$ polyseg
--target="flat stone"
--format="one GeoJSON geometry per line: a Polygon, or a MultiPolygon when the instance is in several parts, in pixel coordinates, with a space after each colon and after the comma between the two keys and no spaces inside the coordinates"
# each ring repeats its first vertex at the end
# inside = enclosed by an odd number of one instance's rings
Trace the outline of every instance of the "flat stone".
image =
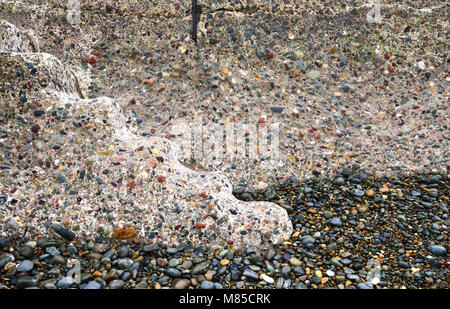
{"type": "Polygon", "coordinates": [[[66,276],[68,277],[64,277],[58,281],[56,285],[59,288],[63,288],[61,289],[67,288],[72,286],[74,282],[72,277],[70,276],[66,276]]]}
{"type": "Polygon", "coordinates": [[[109,288],[112,289],[123,289],[125,285],[125,282],[119,279],[114,279],[116,280],[112,280],[108,285],[109,288]]]}
{"type": "Polygon", "coordinates": [[[58,255],[53,256],[50,261],[49,263],[52,265],[65,265],[67,263],[66,259],[62,256],[58,254],[58,255]]]}
{"type": "Polygon", "coordinates": [[[102,285],[98,282],[94,280],[92,280],[88,282],[83,288],[84,289],[102,289],[102,285]]]}
{"type": "Polygon", "coordinates": [[[197,275],[201,273],[206,269],[208,268],[209,264],[210,263],[206,261],[195,265],[192,271],[193,276],[194,275],[197,275]]]}
{"type": "Polygon", "coordinates": [[[166,271],[166,273],[169,277],[174,278],[180,278],[182,276],[182,272],[179,270],[175,268],[168,268],[166,271]]]}
{"type": "Polygon", "coordinates": [[[20,255],[26,258],[31,258],[33,255],[33,248],[29,246],[25,245],[25,246],[20,247],[18,251],[20,255]]]}
{"type": "Polygon", "coordinates": [[[243,275],[247,277],[249,280],[254,281],[258,281],[259,279],[259,274],[254,271],[250,269],[246,269],[245,271],[244,269],[243,275]]]}
{"type": "Polygon", "coordinates": [[[210,281],[206,280],[204,280],[201,284],[199,288],[202,289],[214,289],[215,287],[214,283],[210,281]]]}
{"type": "Polygon", "coordinates": [[[358,283],[357,286],[358,289],[374,289],[374,287],[372,283],[370,282],[360,282],[362,283],[358,283]]]}
{"type": "Polygon", "coordinates": [[[302,265],[302,260],[301,262],[298,258],[294,257],[292,257],[289,259],[289,263],[293,266],[298,266],[302,265]]]}
{"type": "Polygon", "coordinates": [[[181,268],[186,269],[190,269],[193,267],[193,263],[192,260],[184,260],[181,265],[181,268]]]}
{"type": "Polygon", "coordinates": [[[135,289],[147,289],[148,285],[146,281],[143,281],[137,284],[136,285],[134,288],[135,289]]]}
{"type": "Polygon", "coordinates": [[[19,277],[18,279],[17,277],[16,286],[17,288],[22,289],[26,288],[33,287],[37,286],[38,282],[38,280],[30,277],[19,277]]]}
{"type": "Polygon", "coordinates": [[[145,245],[142,249],[143,252],[146,253],[151,253],[158,250],[159,248],[159,244],[153,244],[151,245],[145,245]]]}
{"type": "Polygon", "coordinates": [[[335,217],[333,218],[328,222],[332,225],[337,227],[341,227],[342,226],[342,222],[340,218],[335,217]]]}
{"type": "Polygon", "coordinates": [[[17,272],[29,272],[33,269],[34,265],[32,261],[28,260],[24,260],[18,265],[17,272]]]}
{"type": "Polygon", "coordinates": [[[261,277],[263,280],[269,284],[273,284],[274,283],[274,279],[271,277],[265,274],[262,274],[261,277]]]}
{"type": "Polygon", "coordinates": [[[438,245],[430,245],[429,244],[428,249],[432,255],[442,256],[447,254],[447,249],[445,247],[438,245]]]}
{"type": "Polygon", "coordinates": [[[186,279],[179,279],[178,281],[177,279],[173,286],[174,289],[186,289],[188,288],[190,284],[190,280],[186,279]]]}

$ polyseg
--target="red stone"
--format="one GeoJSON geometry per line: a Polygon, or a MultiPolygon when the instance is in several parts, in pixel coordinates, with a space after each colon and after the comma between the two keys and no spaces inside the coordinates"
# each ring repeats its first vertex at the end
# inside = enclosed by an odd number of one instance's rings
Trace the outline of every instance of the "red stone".
{"type": "Polygon", "coordinates": [[[94,56],[90,56],[88,57],[84,57],[81,59],[83,63],[88,63],[92,65],[95,65],[96,63],[96,58],[94,56]]]}
{"type": "Polygon", "coordinates": [[[387,67],[387,69],[390,73],[394,73],[395,70],[394,69],[392,66],[392,65],[389,64],[387,67]]]}
{"type": "Polygon", "coordinates": [[[161,175],[159,177],[158,175],[158,179],[157,177],[159,183],[162,183],[166,181],[166,180],[165,176],[161,175]]]}
{"type": "Polygon", "coordinates": [[[267,54],[267,57],[271,59],[275,58],[274,57],[274,53],[271,51],[270,50],[267,54]]]}
{"type": "Polygon", "coordinates": [[[203,191],[201,194],[201,195],[203,198],[207,198],[207,196],[206,192],[203,191]]]}
{"type": "Polygon", "coordinates": [[[96,64],[96,60],[97,61],[95,57],[94,56],[90,56],[88,59],[88,63],[91,64],[96,64]]]}
{"type": "Polygon", "coordinates": [[[201,222],[197,222],[196,225],[197,228],[201,229],[206,227],[206,225],[205,224],[201,222]]]}

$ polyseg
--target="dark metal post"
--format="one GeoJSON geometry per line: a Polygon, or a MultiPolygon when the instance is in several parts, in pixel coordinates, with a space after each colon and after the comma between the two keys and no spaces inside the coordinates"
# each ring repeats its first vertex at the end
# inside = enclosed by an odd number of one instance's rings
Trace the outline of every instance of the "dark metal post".
{"type": "Polygon", "coordinates": [[[195,43],[197,42],[197,25],[198,21],[197,10],[197,0],[193,0],[192,3],[192,23],[193,21],[192,28],[192,38],[195,43]]]}

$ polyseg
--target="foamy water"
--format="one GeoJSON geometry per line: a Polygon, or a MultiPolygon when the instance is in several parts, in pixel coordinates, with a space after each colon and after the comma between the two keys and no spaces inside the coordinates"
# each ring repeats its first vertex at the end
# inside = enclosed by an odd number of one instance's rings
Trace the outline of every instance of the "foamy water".
{"type": "MultiPolygon", "coordinates": [[[[30,164],[38,171],[33,182],[25,171],[19,171],[15,177],[10,174],[0,178],[4,191],[17,190],[12,194],[8,194],[8,201],[20,199],[20,203],[3,205],[1,211],[1,233],[6,234],[17,228],[16,222],[21,229],[27,228],[34,233],[46,233],[50,224],[62,224],[79,235],[111,234],[114,228],[129,226],[135,228],[140,238],[172,244],[199,243],[213,246],[228,243],[257,246],[268,240],[276,244],[292,234],[292,224],[285,210],[275,204],[267,202],[241,202],[232,195],[232,185],[225,175],[214,172],[202,172],[189,169],[179,162],[180,151],[179,146],[164,138],[155,136],[140,136],[137,129],[127,125],[127,111],[120,108],[120,100],[106,97],[83,99],[83,81],[78,79],[74,72],[50,54],[32,52],[20,30],[8,23],[2,22],[3,35],[7,37],[0,46],[5,64],[17,67],[22,65],[37,69],[39,76],[45,76],[46,82],[37,93],[30,91],[28,100],[36,100],[45,114],[63,115],[62,126],[58,123],[62,118],[49,121],[44,117],[36,119],[25,114],[20,115],[28,126],[32,122],[40,127],[39,134],[31,136],[19,123],[9,120],[12,127],[4,143],[12,146],[29,144],[33,153],[30,164]],[[48,160],[54,169],[44,169],[37,163],[41,159],[48,160]],[[83,122],[81,129],[70,127],[67,123],[83,122]],[[66,151],[54,153],[54,144],[66,151]],[[17,181],[27,185],[16,187],[17,181]],[[57,133],[61,128],[65,131],[63,135],[57,133]],[[44,206],[37,202],[45,199],[44,206]],[[86,177],[81,178],[79,173],[85,173],[86,177]],[[106,215],[101,209],[107,209],[106,215]]],[[[7,86],[20,82],[18,78],[7,81],[7,86]]]]}

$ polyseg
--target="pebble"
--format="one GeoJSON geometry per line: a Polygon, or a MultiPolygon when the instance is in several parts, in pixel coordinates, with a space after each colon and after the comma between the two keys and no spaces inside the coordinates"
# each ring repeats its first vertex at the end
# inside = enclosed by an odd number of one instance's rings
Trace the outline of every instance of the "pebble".
{"type": "Polygon", "coordinates": [[[340,227],[342,226],[342,222],[340,218],[335,217],[333,218],[328,222],[332,225],[336,227],[340,227]]]}
{"type": "Polygon", "coordinates": [[[59,254],[54,256],[50,259],[49,263],[52,265],[65,265],[67,263],[65,258],[59,254]]]}
{"type": "Polygon", "coordinates": [[[69,277],[64,277],[61,279],[56,283],[56,287],[62,289],[67,288],[72,286],[74,282],[72,277],[68,276],[69,277]]]}
{"type": "Polygon", "coordinates": [[[33,248],[27,245],[24,246],[18,249],[18,251],[20,255],[26,258],[31,258],[33,255],[33,248]]]}
{"type": "Polygon", "coordinates": [[[358,283],[357,286],[358,289],[374,289],[373,284],[369,282],[360,282],[362,283],[358,283]]]}
{"type": "Polygon", "coordinates": [[[298,259],[295,257],[293,257],[289,259],[289,263],[293,266],[298,266],[302,265],[302,262],[298,259]]]}
{"type": "Polygon", "coordinates": [[[19,289],[21,289],[33,287],[37,286],[38,280],[30,277],[18,277],[16,281],[16,287],[19,289]]]}
{"type": "Polygon", "coordinates": [[[25,260],[21,262],[20,263],[17,268],[17,272],[29,272],[33,269],[34,265],[32,261],[29,260],[25,260]]]}
{"type": "Polygon", "coordinates": [[[256,281],[259,280],[259,276],[256,272],[249,269],[245,269],[247,270],[244,270],[243,275],[247,277],[248,279],[252,281],[256,281]]]}
{"type": "Polygon", "coordinates": [[[207,261],[205,261],[195,265],[191,272],[193,275],[197,275],[201,273],[206,269],[208,268],[209,264],[207,261]]]}
{"type": "Polygon", "coordinates": [[[60,253],[60,252],[56,247],[52,246],[48,247],[45,250],[45,252],[53,256],[61,254],[60,253]]]}
{"type": "Polygon", "coordinates": [[[60,236],[69,241],[71,241],[75,238],[75,234],[74,233],[67,230],[58,225],[52,225],[52,227],[60,236]]]}
{"type": "Polygon", "coordinates": [[[174,284],[174,289],[186,289],[188,288],[190,284],[190,280],[186,279],[179,279],[181,280],[177,280],[174,284]]]}
{"type": "Polygon", "coordinates": [[[199,289],[214,289],[215,287],[214,283],[210,281],[206,280],[204,280],[200,285],[199,289]]]}
{"type": "Polygon", "coordinates": [[[181,277],[182,273],[181,271],[175,268],[169,268],[166,270],[166,274],[170,277],[174,278],[178,278],[181,277]]]}
{"type": "Polygon", "coordinates": [[[116,279],[109,282],[108,287],[111,289],[123,289],[125,286],[125,282],[119,279],[116,279]]]}
{"type": "Polygon", "coordinates": [[[192,260],[186,260],[182,262],[181,268],[186,269],[191,269],[193,267],[193,263],[192,260]]]}
{"type": "Polygon", "coordinates": [[[272,284],[274,283],[274,279],[271,277],[265,274],[261,274],[261,279],[268,283],[268,284],[272,284]]]}
{"type": "Polygon", "coordinates": [[[94,280],[92,280],[88,282],[84,287],[84,289],[102,289],[102,285],[98,282],[94,280]]]}
{"type": "Polygon", "coordinates": [[[429,245],[428,248],[431,254],[438,256],[442,256],[447,254],[447,249],[445,247],[438,245],[429,245]]]}

